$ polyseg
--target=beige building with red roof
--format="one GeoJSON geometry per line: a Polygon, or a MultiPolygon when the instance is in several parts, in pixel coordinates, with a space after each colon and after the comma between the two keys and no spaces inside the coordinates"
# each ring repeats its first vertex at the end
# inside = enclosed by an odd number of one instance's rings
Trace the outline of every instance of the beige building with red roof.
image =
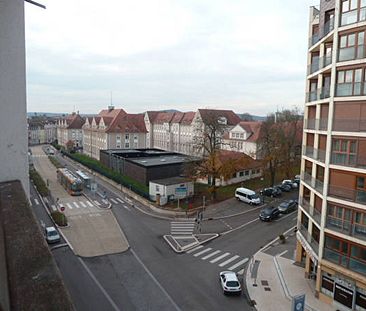
{"type": "Polygon", "coordinates": [[[83,147],[83,138],[82,127],[86,119],[82,117],[78,113],[74,112],[72,114],[68,115],[64,118],[59,119],[56,124],[57,130],[57,136],[58,144],[66,147],[66,143],[69,141],[73,142],[75,147],[83,147]]]}
{"type": "Polygon", "coordinates": [[[85,123],[83,126],[83,132],[84,142],[83,153],[94,158],[99,160],[100,156],[100,150],[113,149],[127,149],[146,148],[146,129],[143,114],[128,114],[122,109],[115,109],[112,105],[109,108],[101,111],[97,116],[87,118],[85,123]]]}

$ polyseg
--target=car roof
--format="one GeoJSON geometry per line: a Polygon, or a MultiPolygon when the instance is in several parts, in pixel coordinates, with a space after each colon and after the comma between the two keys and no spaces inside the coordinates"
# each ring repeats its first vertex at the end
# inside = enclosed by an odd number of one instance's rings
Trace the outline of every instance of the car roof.
{"type": "Polygon", "coordinates": [[[46,231],[56,231],[55,227],[51,226],[49,227],[48,228],[47,226],[46,231]]]}
{"type": "Polygon", "coordinates": [[[225,275],[226,280],[231,281],[237,281],[238,279],[236,273],[231,271],[224,271],[219,274],[221,274],[225,275]]]}

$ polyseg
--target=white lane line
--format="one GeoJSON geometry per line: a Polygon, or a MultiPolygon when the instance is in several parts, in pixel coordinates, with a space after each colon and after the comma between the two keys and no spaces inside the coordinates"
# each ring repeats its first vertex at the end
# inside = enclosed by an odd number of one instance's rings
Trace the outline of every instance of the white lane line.
{"type": "Polygon", "coordinates": [[[203,248],[202,244],[201,246],[200,244],[199,246],[188,251],[186,253],[190,254],[190,253],[194,252],[199,249],[203,248]]]}
{"type": "Polygon", "coordinates": [[[240,270],[237,272],[237,274],[242,275],[244,274],[244,268],[240,270]]]}
{"type": "Polygon", "coordinates": [[[193,255],[196,257],[197,257],[213,249],[211,248],[206,248],[208,249],[204,249],[204,250],[199,252],[193,255]]]}
{"type": "Polygon", "coordinates": [[[276,257],[280,257],[287,253],[288,251],[289,250],[284,250],[284,251],[276,255],[276,257]]]}
{"type": "Polygon", "coordinates": [[[73,202],[73,204],[74,204],[76,208],[80,208],[80,206],[76,203],[78,202],[73,202]]]}
{"type": "Polygon", "coordinates": [[[48,201],[47,197],[45,197],[43,198],[46,203],[48,203],[48,201]]]}
{"type": "Polygon", "coordinates": [[[93,207],[93,204],[91,202],[87,201],[85,202],[91,207],[93,207]]]}
{"type": "Polygon", "coordinates": [[[130,211],[130,209],[127,205],[123,205],[124,208],[130,211]]]}
{"type": "Polygon", "coordinates": [[[110,203],[107,201],[109,200],[104,199],[102,199],[102,202],[106,204],[110,203]]]}
{"type": "Polygon", "coordinates": [[[70,203],[66,203],[66,205],[70,208],[68,209],[73,209],[72,205],[70,203]]]}
{"type": "Polygon", "coordinates": [[[215,263],[224,258],[230,255],[230,253],[225,253],[216,258],[210,261],[210,263],[215,263]]]}
{"type": "Polygon", "coordinates": [[[240,257],[237,255],[234,256],[225,261],[218,265],[221,267],[222,267],[235,260],[240,257]]]}
{"type": "Polygon", "coordinates": [[[109,200],[113,202],[111,203],[118,204],[118,202],[112,198],[109,200]]]}
{"type": "Polygon", "coordinates": [[[129,198],[125,197],[125,200],[131,204],[132,202],[129,198]]]}
{"type": "Polygon", "coordinates": [[[221,252],[222,251],[219,250],[215,251],[213,253],[209,254],[204,257],[200,258],[203,260],[205,260],[221,252]]]}
{"type": "Polygon", "coordinates": [[[83,202],[79,202],[82,206],[83,207],[87,207],[85,203],[83,202]]]}
{"type": "Polygon", "coordinates": [[[250,259],[246,258],[240,261],[234,265],[228,268],[228,270],[233,270],[238,267],[245,264],[245,263],[250,259]]]}
{"type": "Polygon", "coordinates": [[[36,199],[34,199],[34,200],[37,206],[38,204],[39,206],[39,201],[36,199]]]}
{"type": "Polygon", "coordinates": [[[122,199],[118,198],[115,199],[117,200],[121,203],[125,203],[122,199]]]}
{"type": "Polygon", "coordinates": [[[96,200],[94,200],[94,203],[99,206],[102,205],[96,200]]]}

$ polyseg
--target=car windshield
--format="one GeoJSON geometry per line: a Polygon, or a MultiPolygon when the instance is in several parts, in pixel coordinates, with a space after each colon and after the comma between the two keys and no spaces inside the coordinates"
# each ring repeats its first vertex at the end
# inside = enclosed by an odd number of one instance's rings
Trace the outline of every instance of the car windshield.
{"type": "Polygon", "coordinates": [[[58,235],[56,231],[49,231],[48,234],[48,236],[57,236],[58,235]]]}
{"type": "Polygon", "coordinates": [[[257,199],[260,197],[256,194],[252,195],[247,196],[250,198],[248,199],[257,199]]]}
{"type": "Polygon", "coordinates": [[[284,202],[280,204],[280,208],[281,207],[285,208],[288,207],[289,204],[286,202],[284,202]]]}
{"type": "Polygon", "coordinates": [[[239,285],[240,284],[236,281],[227,281],[226,286],[229,287],[238,287],[239,285]]]}
{"type": "Polygon", "coordinates": [[[262,214],[269,215],[271,214],[272,209],[268,208],[266,208],[262,210],[262,214]]]}

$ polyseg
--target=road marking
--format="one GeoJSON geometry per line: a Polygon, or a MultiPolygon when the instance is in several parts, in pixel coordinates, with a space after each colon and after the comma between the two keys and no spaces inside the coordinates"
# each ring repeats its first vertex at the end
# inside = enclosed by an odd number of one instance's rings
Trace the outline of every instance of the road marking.
{"type": "Polygon", "coordinates": [[[240,270],[237,272],[237,274],[242,275],[244,274],[244,268],[240,270]]]}
{"type": "Polygon", "coordinates": [[[93,207],[93,204],[91,202],[87,201],[85,202],[91,207],[93,207]]]}
{"type": "Polygon", "coordinates": [[[286,250],[276,255],[277,257],[281,257],[282,256],[288,252],[288,250],[286,250]]]}
{"type": "Polygon", "coordinates": [[[125,197],[125,200],[131,204],[132,202],[129,198],[125,197]]]}
{"type": "Polygon", "coordinates": [[[240,257],[237,255],[234,256],[225,261],[218,265],[221,267],[222,267],[235,260],[240,257]]]}
{"type": "Polygon", "coordinates": [[[44,200],[47,204],[48,202],[48,201],[47,197],[44,197],[44,200]]]}
{"type": "Polygon", "coordinates": [[[94,203],[99,206],[101,205],[98,201],[94,200],[94,203]]]}
{"type": "Polygon", "coordinates": [[[102,202],[106,204],[110,203],[107,201],[109,200],[104,199],[102,199],[102,202]]]}
{"type": "Polygon", "coordinates": [[[118,198],[115,199],[117,200],[121,203],[125,203],[122,199],[118,198]]]}
{"type": "Polygon", "coordinates": [[[215,251],[212,253],[206,256],[201,258],[203,260],[205,260],[221,252],[222,251],[218,250],[216,251],[215,251]]]}
{"type": "Polygon", "coordinates": [[[208,249],[204,249],[204,250],[199,252],[193,255],[196,257],[197,257],[213,249],[211,248],[206,248],[208,249]]]}
{"type": "Polygon", "coordinates": [[[76,203],[78,202],[73,202],[73,204],[77,207],[75,208],[80,208],[80,206],[76,203]]]}
{"type": "Polygon", "coordinates": [[[201,246],[200,244],[199,246],[188,251],[186,253],[190,254],[191,253],[199,249],[203,248],[202,244],[201,246]]]}
{"type": "Polygon", "coordinates": [[[81,201],[82,202],[78,202],[83,206],[81,207],[87,207],[85,203],[81,201]]]}
{"type": "Polygon", "coordinates": [[[127,205],[123,205],[124,208],[130,211],[130,209],[127,205]]]}
{"type": "Polygon", "coordinates": [[[109,200],[113,202],[111,203],[118,204],[118,202],[112,198],[109,200]]]}
{"type": "Polygon", "coordinates": [[[54,211],[58,210],[57,209],[55,205],[51,205],[52,210],[54,211]]]}
{"type": "Polygon", "coordinates": [[[240,261],[234,265],[228,268],[228,270],[233,270],[241,265],[243,265],[250,259],[246,258],[240,261]]]}
{"type": "Polygon", "coordinates": [[[210,263],[215,263],[220,260],[230,255],[230,253],[225,253],[216,258],[210,261],[210,263]]]}
{"type": "Polygon", "coordinates": [[[66,203],[66,205],[70,208],[68,209],[73,209],[72,205],[70,203],[66,203]]]}
{"type": "Polygon", "coordinates": [[[37,206],[38,204],[39,206],[39,201],[36,199],[34,199],[34,200],[37,206]]]}

